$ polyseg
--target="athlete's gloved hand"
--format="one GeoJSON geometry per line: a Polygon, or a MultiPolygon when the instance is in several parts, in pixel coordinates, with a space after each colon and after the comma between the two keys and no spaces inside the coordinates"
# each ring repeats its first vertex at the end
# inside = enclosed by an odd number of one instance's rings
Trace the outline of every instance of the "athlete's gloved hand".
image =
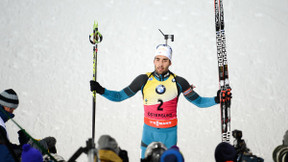
{"type": "Polygon", "coordinates": [[[220,96],[222,100],[222,102],[229,101],[230,101],[232,97],[231,88],[226,89],[228,90],[221,90],[223,91],[219,90],[217,91],[217,95],[214,99],[216,103],[220,103],[220,96]]]}
{"type": "Polygon", "coordinates": [[[104,95],[105,88],[104,88],[97,82],[93,80],[91,80],[90,83],[90,88],[91,92],[96,91],[96,93],[98,93],[102,95],[103,93],[104,95]]]}
{"type": "Polygon", "coordinates": [[[217,95],[214,99],[216,103],[220,103],[220,94],[221,90],[218,90],[217,93],[217,95]]]}

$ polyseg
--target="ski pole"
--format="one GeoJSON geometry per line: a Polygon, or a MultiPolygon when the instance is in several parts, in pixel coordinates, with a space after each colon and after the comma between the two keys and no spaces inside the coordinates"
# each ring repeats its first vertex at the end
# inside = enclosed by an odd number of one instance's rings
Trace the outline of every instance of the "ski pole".
{"type": "MultiPolygon", "coordinates": [[[[94,23],[96,22],[94,21],[93,29],[93,33],[90,35],[89,36],[90,43],[93,44],[93,80],[96,81],[97,77],[97,61],[98,43],[100,43],[102,41],[103,37],[98,30],[98,23],[94,23]],[[91,39],[92,37],[92,41],[91,39]]],[[[92,123],[92,141],[94,144],[95,132],[95,125],[96,107],[96,91],[93,91],[93,96],[92,107],[93,111],[92,116],[93,114],[92,123]]]]}

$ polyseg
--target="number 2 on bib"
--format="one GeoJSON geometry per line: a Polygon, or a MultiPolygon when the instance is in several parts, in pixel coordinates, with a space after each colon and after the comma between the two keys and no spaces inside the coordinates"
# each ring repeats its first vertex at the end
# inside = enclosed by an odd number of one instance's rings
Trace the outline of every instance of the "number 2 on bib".
{"type": "Polygon", "coordinates": [[[160,102],[159,106],[157,108],[158,111],[163,111],[163,108],[160,107],[163,105],[163,100],[159,99],[158,98],[158,102],[160,102]]]}

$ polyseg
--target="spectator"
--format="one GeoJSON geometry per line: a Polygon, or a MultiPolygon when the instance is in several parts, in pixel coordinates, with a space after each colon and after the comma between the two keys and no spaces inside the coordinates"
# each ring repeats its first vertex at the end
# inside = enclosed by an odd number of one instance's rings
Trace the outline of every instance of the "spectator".
{"type": "Polygon", "coordinates": [[[178,147],[176,145],[174,146],[173,146],[162,154],[160,162],[184,162],[184,158],[178,147]]]}
{"type": "Polygon", "coordinates": [[[128,155],[127,151],[121,149],[115,139],[108,135],[103,135],[99,138],[98,143],[98,155],[101,162],[129,162],[128,155]]]}
{"type": "Polygon", "coordinates": [[[43,162],[43,158],[42,155],[39,150],[38,150],[34,148],[29,144],[24,144],[22,148],[23,148],[22,154],[21,157],[21,161],[24,162],[43,162]]]}
{"type": "Polygon", "coordinates": [[[162,155],[167,149],[165,145],[163,143],[159,142],[152,142],[152,143],[148,145],[146,150],[145,153],[145,158],[140,160],[143,162],[160,162],[160,159],[162,155]]]}
{"type": "Polygon", "coordinates": [[[273,154],[272,154],[274,162],[288,162],[288,130],[287,130],[283,137],[283,144],[278,146],[274,149],[273,154]]]}
{"type": "Polygon", "coordinates": [[[237,153],[234,147],[230,144],[225,142],[221,142],[220,145],[219,143],[215,150],[215,158],[216,162],[236,162],[237,158],[237,153]]]}
{"type": "Polygon", "coordinates": [[[18,107],[19,102],[18,97],[16,93],[13,89],[8,89],[0,93],[0,160],[4,159],[7,161],[19,161],[19,160],[21,153],[21,147],[18,148],[9,141],[8,133],[7,132],[5,123],[10,119],[14,117],[15,115],[13,114],[14,110],[18,107]]]}

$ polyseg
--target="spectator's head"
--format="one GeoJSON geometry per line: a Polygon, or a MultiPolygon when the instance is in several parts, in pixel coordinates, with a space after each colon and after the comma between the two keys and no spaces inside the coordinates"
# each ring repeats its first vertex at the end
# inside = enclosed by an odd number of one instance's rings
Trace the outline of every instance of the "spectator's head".
{"type": "Polygon", "coordinates": [[[152,142],[152,143],[148,145],[146,150],[145,153],[145,159],[150,162],[160,162],[161,155],[167,150],[166,146],[163,143],[159,142],[152,142]]]}
{"type": "Polygon", "coordinates": [[[43,158],[41,153],[36,149],[32,147],[30,146],[32,145],[26,144],[25,143],[22,147],[23,151],[22,150],[22,154],[21,156],[22,162],[43,162],[43,158]]]}
{"type": "Polygon", "coordinates": [[[216,162],[236,162],[237,154],[236,149],[230,144],[225,142],[221,142],[220,145],[219,143],[215,150],[215,158],[216,162]]]}
{"type": "Polygon", "coordinates": [[[8,89],[0,93],[0,105],[2,105],[4,107],[5,111],[10,112],[8,113],[13,113],[13,112],[18,106],[19,102],[18,97],[16,93],[13,89],[8,89]]]}
{"type": "Polygon", "coordinates": [[[179,148],[176,146],[172,146],[172,147],[164,152],[161,157],[161,162],[184,162],[184,158],[180,151],[179,152],[179,148]]]}
{"type": "Polygon", "coordinates": [[[118,144],[115,139],[108,135],[103,135],[99,138],[98,143],[98,149],[100,150],[104,150],[106,149],[114,151],[117,155],[118,155],[120,151],[120,147],[119,149],[118,144]]]}

